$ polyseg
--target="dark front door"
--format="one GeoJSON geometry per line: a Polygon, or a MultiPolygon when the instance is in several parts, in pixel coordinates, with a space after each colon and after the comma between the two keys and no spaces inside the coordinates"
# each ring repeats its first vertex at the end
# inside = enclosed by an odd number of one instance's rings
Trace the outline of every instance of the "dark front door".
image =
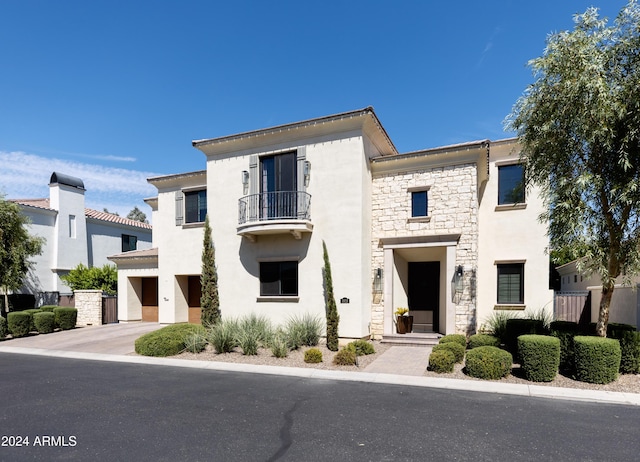
{"type": "Polygon", "coordinates": [[[440,262],[408,262],[408,301],[410,314],[414,316],[414,332],[426,332],[433,331],[437,332],[439,328],[439,298],[440,276],[440,262]]]}
{"type": "Polygon", "coordinates": [[[295,217],[297,208],[297,191],[296,152],[287,153],[261,158],[261,180],[262,218],[273,219],[295,217]]]}

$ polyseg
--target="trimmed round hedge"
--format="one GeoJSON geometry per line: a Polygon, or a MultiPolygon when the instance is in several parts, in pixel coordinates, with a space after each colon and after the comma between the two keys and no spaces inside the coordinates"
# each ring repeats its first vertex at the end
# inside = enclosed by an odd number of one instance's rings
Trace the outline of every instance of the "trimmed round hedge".
{"type": "Polygon", "coordinates": [[[482,346],[493,346],[498,347],[500,344],[500,339],[495,336],[487,334],[474,334],[469,337],[468,345],[468,349],[473,349],[482,346]]]}
{"type": "Polygon", "coordinates": [[[560,340],[555,337],[531,334],[518,337],[518,349],[521,367],[527,380],[535,382],[549,382],[553,380],[557,374],[560,362],[560,340]]]}
{"type": "Polygon", "coordinates": [[[63,330],[69,330],[75,328],[77,320],[77,309],[70,307],[56,307],[54,310],[55,320],[55,324],[63,330]]]}
{"type": "Polygon", "coordinates": [[[454,356],[455,363],[462,363],[464,359],[466,349],[456,341],[451,341],[449,342],[441,343],[433,347],[432,352],[444,350],[448,350],[452,352],[454,356]]]}
{"type": "Polygon", "coordinates": [[[55,308],[58,308],[58,305],[44,305],[40,307],[40,311],[53,312],[55,308]]]}
{"type": "Polygon", "coordinates": [[[41,334],[53,333],[55,326],[55,316],[53,312],[39,312],[33,314],[33,322],[36,330],[41,334]]]}
{"type": "Polygon", "coordinates": [[[5,339],[6,335],[9,333],[7,324],[7,320],[3,317],[0,316],[0,340],[5,339]]]}
{"type": "Polygon", "coordinates": [[[310,348],[309,350],[305,351],[304,358],[304,362],[307,363],[321,363],[323,358],[322,356],[322,352],[317,348],[310,348]]]}
{"type": "Polygon", "coordinates": [[[31,330],[33,320],[31,313],[24,311],[17,311],[13,312],[8,312],[7,317],[8,328],[14,338],[27,336],[31,330]]]}
{"type": "Polygon", "coordinates": [[[334,365],[356,365],[357,359],[355,352],[353,350],[346,348],[341,348],[335,355],[333,361],[334,365]]]}
{"type": "Polygon", "coordinates": [[[560,340],[560,362],[559,369],[569,375],[573,375],[574,367],[574,355],[573,338],[580,333],[580,329],[577,323],[566,321],[553,321],[550,325],[551,334],[560,340]]]}
{"type": "Polygon", "coordinates": [[[614,339],[600,337],[584,336],[574,336],[575,364],[576,379],[580,381],[591,383],[604,384],[612,382],[617,379],[621,360],[621,350],[619,341],[614,339]]]}
{"type": "Polygon", "coordinates": [[[635,326],[617,323],[609,323],[606,337],[619,340],[621,349],[621,356],[620,373],[627,374],[633,374],[640,373],[640,333],[636,331],[635,326]]]}
{"type": "Polygon", "coordinates": [[[454,342],[459,344],[466,348],[467,344],[467,340],[465,335],[461,334],[448,334],[439,339],[439,344],[441,344],[450,342],[454,342]]]}
{"type": "Polygon", "coordinates": [[[455,356],[453,352],[448,349],[444,349],[436,350],[435,349],[430,353],[429,359],[428,370],[438,373],[444,373],[453,372],[454,368],[455,360],[455,356]]]}
{"type": "Polygon", "coordinates": [[[375,353],[374,345],[369,342],[361,339],[362,340],[356,340],[351,342],[347,344],[346,348],[353,350],[357,357],[358,356],[367,355],[375,353]]]}
{"type": "Polygon", "coordinates": [[[469,376],[482,379],[495,380],[508,376],[510,374],[513,362],[513,357],[509,352],[493,346],[481,346],[468,351],[466,356],[465,367],[465,371],[469,376]]]}
{"type": "Polygon", "coordinates": [[[512,354],[514,358],[518,359],[517,343],[517,339],[520,335],[533,334],[545,334],[544,325],[543,320],[533,319],[513,318],[506,321],[506,329],[504,341],[507,350],[512,354]]]}
{"type": "Polygon", "coordinates": [[[188,335],[194,333],[205,333],[203,326],[193,324],[174,324],[146,334],[135,340],[135,353],[147,356],[162,357],[176,355],[186,349],[185,341],[188,335]]]}

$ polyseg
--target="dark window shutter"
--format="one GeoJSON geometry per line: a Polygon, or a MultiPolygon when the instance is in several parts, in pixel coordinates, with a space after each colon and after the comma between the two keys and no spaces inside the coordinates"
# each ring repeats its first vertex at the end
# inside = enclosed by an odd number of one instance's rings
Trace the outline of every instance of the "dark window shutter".
{"type": "Polygon", "coordinates": [[[175,202],[176,207],[175,210],[175,214],[176,226],[181,226],[184,221],[184,204],[183,206],[184,198],[184,194],[180,191],[176,191],[175,202]]]}

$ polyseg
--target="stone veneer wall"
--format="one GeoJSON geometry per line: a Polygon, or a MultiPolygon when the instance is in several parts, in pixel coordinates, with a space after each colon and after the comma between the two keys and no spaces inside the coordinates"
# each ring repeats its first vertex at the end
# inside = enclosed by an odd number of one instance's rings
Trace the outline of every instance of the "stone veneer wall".
{"type": "MultiPolygon", "coordinates": [[[[372,189],[372,268],[384,268],[383,248],[379,243],[379,238],[457,234],[461,234],[456,250],[456,265],[462,265],[469,270],[464,273],[464,291],[455,295],[454,302],[456,309],[455,321],[457,333],[467,333],[475,330],[476,314],[475,275],[478,257],[478,225],[477,168],[475,163],[432,168],[415,171],[374,175],[372,189]],[[411,216],[411,195],[408,188],[429,186],[428,197],[428,222],[413,222],[409,220],[411,216]]],[[[371,317],[371,332],[376,339],[383,335],[384,302],[382,293],[374,293],[371,317]]],[[[453,276],[446,274],[448,280],[453,276]]]]}
{"type": "Polygon", "coordinates": [[[78,290],[74,291],[75,299],[75,307],[78,311],[77,318],[77,326],[102,325],[102,290],[78,290]]]}

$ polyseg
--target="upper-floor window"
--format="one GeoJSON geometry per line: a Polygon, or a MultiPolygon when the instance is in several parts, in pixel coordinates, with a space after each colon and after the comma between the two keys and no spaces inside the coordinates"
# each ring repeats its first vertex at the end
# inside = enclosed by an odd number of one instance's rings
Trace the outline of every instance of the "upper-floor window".
{"type": "Polygon", "coordinates": [[[201,190],[197,191],[184,192],[185,206],[185,223],[195,223],[204,222],[207,214],[207,203],[206,190],[201,190]]]}
{"type": "Polygon", "coordinates": [[[424,217],[428,216],[428,200],[427,189],[422,191],[413,191],[411,194],[411,202],[412,210],[411,217],[424,217]]]}
{"type": "Polygon", "coordinates": [[[137,250],[137,236],[132,235],[122,234],[121,236],[122,248],[122,252],[125,252],[137,250]]]}
{"type": "Polygon", "coordinates": [[[497,304],[524,304],[524,263],[507,263],[503,264],[497,264],[497,304]]]}
{"type": "Polygon", "coordinates": [[[74,215],[69,215],[69,237],[73,239],[77,238],[76,237],[76,216],[74,215]]]}
{"type": "Polygon", "coordinates": [[[525,203],[525,195],[523,171],[523,166],[520,164],[514,164],[510,165],[498,166],[498,205],[525,203]]]}

